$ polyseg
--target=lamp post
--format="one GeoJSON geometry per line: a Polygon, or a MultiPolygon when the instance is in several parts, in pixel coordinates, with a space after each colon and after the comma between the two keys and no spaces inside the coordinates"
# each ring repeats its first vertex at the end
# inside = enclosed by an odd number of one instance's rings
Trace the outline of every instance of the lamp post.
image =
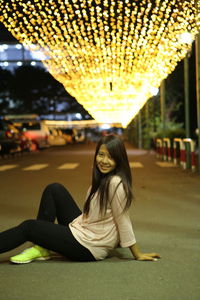
{"type": "Polygon", "coordinates": [[[200,172],[200,2],[199,0],[195,0],[195,4],[196,14],[195,16],[196,24],[198,32],[195,37],[195,55],[196,73],[196,92],[197,110],[197,131],[198,151],[198,162],[197,169],[198,167],[198,172],[200,172]]]}
{"type": "MultiPolygon", "coordinates": [[[[190,107],[189,88],[189,58],[191,54],[192,44],[193,40],[193,36],[188,32],[183,32],[179,37],[179,42],[183,44],[187,44],[189,47],[189,49],[184,59],[184,100],[185,120],[185,134],[186,138],[190,138],[191,133],[190,130],[190,107]]],[[[189,149],[190,147],[188,143],[186,143],[186,162],[187,168],[189,168],[191,163],[190,162],[190,154],[189,149]]]]}
{"type": "Polygon", "coordinates": [[[150,128],[150,126],[149,121],[150,123],[149,116],[149,102],[146,102],[145,107],[145,133],[146,131],[145,138],[145,147],[149,150],[151,146],[150,128]]]}
{"type": "Polygon", "coordinates": [[[189,53],[187,53],[184,59],[184,94],[185,112],[185,132],[186,138],[190,138],[190,108],[189,91],[189,53]]]}
{"type": "Polygon", "coordinates": [[[193,40],[193,36],[188,32],[183,32],[179,37],[179,42],[183,44],[186,44],[191,47],[190,48],[187,53],[184,59],[184,95],[185,113],[185,132],[186,138],[190,138],[190,133],[191,135],[190,128],[190,108],[189,89],[189,58],[191,54],[192,44],[193,40]]]}
{"type": "Polygon", "coordinates": [[[198,149],[198,170],[200,173],[200,34],[198,34],[196,35],[195,44],[195,49],[196,67],[196,90],[197,108],[197,131],[198,149]]]}
{"type": "Polygon", "coordinates": [[[141,109],[138,114],[138,148],[141,149],[142,147],[142,128],[141,113],[141,109]]]}
{"type": "Polygon", "coordinates": [[[162,137],[164,138],[166,134],[166,112],[165,95],[165,83],[164,79],[161,83],[160,90],[160,104],[161,116],[162,132],[162,137]]]}

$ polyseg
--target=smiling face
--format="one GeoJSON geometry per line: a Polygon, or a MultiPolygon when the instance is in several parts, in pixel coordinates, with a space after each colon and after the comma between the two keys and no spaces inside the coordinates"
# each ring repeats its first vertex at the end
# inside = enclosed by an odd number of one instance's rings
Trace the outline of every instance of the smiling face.
{"type": "Polygon", "coordinates": [[[110,155],[105,144],[102,144],[100,147],[96,157],[96,163],[98,168],[101,173],[106,174],[114,170],[116,166],[116,164],[114,160],[110,155]]]}

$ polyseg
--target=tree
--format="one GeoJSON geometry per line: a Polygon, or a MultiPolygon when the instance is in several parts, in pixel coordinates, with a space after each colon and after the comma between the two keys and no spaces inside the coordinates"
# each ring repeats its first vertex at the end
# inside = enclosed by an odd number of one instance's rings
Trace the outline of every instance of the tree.
{"type": "Polygon", "coordinates": [[[0,68],[0,110],[1,114],[5,114],[9,109],[10,101],[11,101],[10,88],[12,82],[13,76],[11,72],[7,70],[0,68]]]}
{"type": "Polygon", "coordinates": [[[6,70],[0,69],[0,106],[2,114],[20,114],[35,113],[40,115],[43,114],[61,113],[79,112],[85,116],[89,114],[84,109],[64,88],[62,84],[57,81],[43,68],[25,65],[15,69],[13,73],[6,70]]]}
{"type": "Polygon", "coordinates": [[[49,110],[49,97],[56,95],[57,89],[57,82],[53,82],[49,73],[46,72],[43,68],[28,66],[21,66],[21,67],[14,69],[14,78],[13,83],[11,89],[11,94],[14,101],[16,105],[15,110],[19,113],[36,113],[38,114],[43,113],[47,113],[49,110]],[[54,95],[51,95],[50,91],[54,91],[54,95]]]}

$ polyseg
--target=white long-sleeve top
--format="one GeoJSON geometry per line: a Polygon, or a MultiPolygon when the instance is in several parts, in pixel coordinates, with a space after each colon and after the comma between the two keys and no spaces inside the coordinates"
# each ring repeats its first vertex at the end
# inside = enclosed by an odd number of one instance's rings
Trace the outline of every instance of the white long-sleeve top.
{"type": "MultiPolygon", "coordinates": [[[[69,225],[70,230],[78,242],[88,249],[89,249],[92,254],[96,260],[100,260],[105,258],[108,255],[109,251],[115,248],[119,245],[122,247],[129,247],[136,243],[135,235],[134,234],[131,221],[128,212],[122,213],[125,205],[125,194],[122,182],[120,184],[121,178],[118,176],[113,176],[110,182],[109,189],[109,194],[110,200],[108,205],[106,211],[105,215],[101,216],[99,202],[99,197],[98,192],[96,192],[90,203],[90,208],[89,213],[87,217],[83,214],[82,214],[72,221],[69,225]]],[[[87,194],[88,195],[90,188],[87,194]]]]}

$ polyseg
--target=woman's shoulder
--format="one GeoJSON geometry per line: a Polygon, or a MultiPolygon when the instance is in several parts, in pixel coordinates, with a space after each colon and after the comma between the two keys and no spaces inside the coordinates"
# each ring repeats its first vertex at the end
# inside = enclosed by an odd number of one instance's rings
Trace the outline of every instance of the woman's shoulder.
{"type": "Polygon", "coordinates": [[[125,192],[123,184],[122,179],[119,175],[116,175],[112,176],[112,177],[110,181],[110,187],[109,185],[110,191],[110,196],[113,201],[114,197],[114,195],[115,197],[116,195],[115,200],[118,199],[124,200],[122,199],[126,198],[123,196],[125,196],[125,192]]]}
{"type": "Polygon", "coordinates": [[[110,184],[114,186],[116,186],[120,184],[121,182],[122,184],[122,178],[118,175],[113,175],[110,180],[110,184]]]}

